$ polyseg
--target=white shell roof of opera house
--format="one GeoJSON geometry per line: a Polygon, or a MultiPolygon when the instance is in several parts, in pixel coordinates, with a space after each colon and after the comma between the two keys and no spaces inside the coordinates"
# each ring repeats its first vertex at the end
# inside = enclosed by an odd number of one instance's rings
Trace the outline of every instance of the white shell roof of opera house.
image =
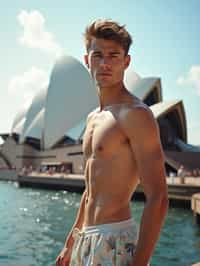
{"type": "MultiPolygon", "coordinates": [[[[27,137],[31,137],[40,140],[44,149],[50,149],[65,136],[75,139],[79,139],[81,137],[85,127],[85,123],[87,115],[98,106],[98,101],[97,92],[93,81],[87,68],[75,58],[70,56],[65,56],[58,59],[51,72],[49,86],[39,91],[32,100],[31,104],[22,108],[16,115],[13,122],[11,132],[19,135],[20,143],[24,143],[27,137]]],[[[152,89],[160,84],[159,79],[157,78],[142,78],[130,69],[125,76],[125,84],[130,92],[142,99],[144,99],[152,89]]]]}

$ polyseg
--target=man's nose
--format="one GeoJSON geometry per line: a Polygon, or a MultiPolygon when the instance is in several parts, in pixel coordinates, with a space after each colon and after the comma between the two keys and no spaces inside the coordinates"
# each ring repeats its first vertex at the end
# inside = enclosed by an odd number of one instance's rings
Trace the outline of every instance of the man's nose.
{"type": "Polygon", "coordinates": [[[102,57],[100,61],[100,65],[103,66],[111,67],[110,66],[110,62],[108,57],[102,57]]]}

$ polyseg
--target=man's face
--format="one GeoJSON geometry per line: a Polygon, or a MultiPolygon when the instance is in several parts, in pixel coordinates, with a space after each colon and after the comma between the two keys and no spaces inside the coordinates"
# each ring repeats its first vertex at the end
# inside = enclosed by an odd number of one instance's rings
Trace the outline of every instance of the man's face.
{"type": "Polygon", "coordinates": [[[117,43],[115,41],[102,39],[92,38],[91,46],[88,53],[85,57],[85,61],[87,65],[90,70],[92,76],[95,81],[97,86],[101,88],[106,87],[112,87],[118,84],[123,81],[124,73],[125,69],[128,67],[130,60],[130,56],[125,54],[124,49],[117,43]]]}

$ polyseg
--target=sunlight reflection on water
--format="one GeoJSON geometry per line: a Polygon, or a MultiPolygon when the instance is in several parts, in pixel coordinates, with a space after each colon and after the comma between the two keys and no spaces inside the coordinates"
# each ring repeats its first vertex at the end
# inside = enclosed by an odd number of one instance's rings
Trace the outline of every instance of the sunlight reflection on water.
{"type": "MultiPolygon", "coordinates": [[[[17,266],[49,266],[53,265],[56,257],[63,246],[67,233],[71,227],[78,209],[81,195],[64,191],[33,190],[25,188],[21,189],[14,183],[0,182],[0,211],[1,215],[0,226],[0,265],[17,266]]],[[[193,224],[192,214],[189,210],[185,210],[170,208],[161,237],[153,256],[152,261],[153,266],[159,265],[166,266],[187,266],[195,262],[200,261],[200,228],[193,224]]],[[[135,219],[139,223],[143,207],[143,202],[136,202],[131,204],[135,219]]]]}

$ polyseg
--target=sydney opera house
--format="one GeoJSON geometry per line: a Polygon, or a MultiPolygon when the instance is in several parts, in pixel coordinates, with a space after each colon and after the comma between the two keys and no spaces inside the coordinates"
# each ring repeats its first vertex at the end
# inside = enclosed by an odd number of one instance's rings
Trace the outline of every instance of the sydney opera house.
{"type": "MultiPolygon", "coordinates": [[[[91,79],[87,69],[77,60],[69,56],[65,56],[58,60],[52,70],[48,87],[41,90],[34,97],[30,105],[22,108],[16,115],[12,124],[11,132],[0,134],[3,143],[0,147],[0,168],[5,168],[21,170],[24,167],[31,167],[34,169],[39,169],[43,166],[56,166],[63,165],[68,172],[78,174],[83,172],[83,164],[82,141],[87,114],[93,110],[98,106],[98,100],[96,94],[96,89],[91,79]]],[[[153,77],[141,78],[136,74],[130,71],[126,76],[125,82],[129,91],[144,101],[151,109],[159,125],[161,139],[165,154],[165,163],[167,172],[177,170],[182,163],[188,169],[200,168],[200,148],[188,144],[187,139],[187,121],[182,100],[163,101],[162,90],[160,78],[153,77]]]]}

